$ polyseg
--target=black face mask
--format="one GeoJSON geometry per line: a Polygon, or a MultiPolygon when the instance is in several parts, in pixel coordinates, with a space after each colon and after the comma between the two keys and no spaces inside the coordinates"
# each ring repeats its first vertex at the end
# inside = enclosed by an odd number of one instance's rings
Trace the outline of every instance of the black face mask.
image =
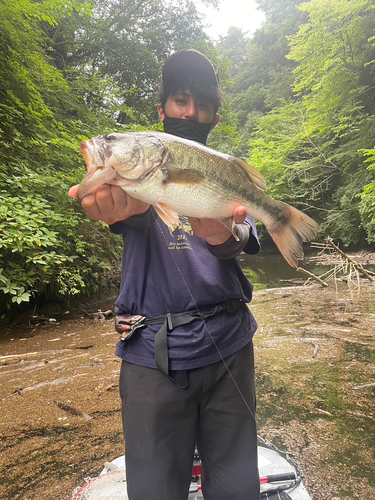
{"type": "Polygon", "coordinates": [[[212,127],[212,123],[201,123],[197,121],[188,119],[170,118],[165,115],[163,123],[164,127],[164,132],[170,134],[183,138],[195,141],[205,145],[207,140],[207,137],[212,127]]]}

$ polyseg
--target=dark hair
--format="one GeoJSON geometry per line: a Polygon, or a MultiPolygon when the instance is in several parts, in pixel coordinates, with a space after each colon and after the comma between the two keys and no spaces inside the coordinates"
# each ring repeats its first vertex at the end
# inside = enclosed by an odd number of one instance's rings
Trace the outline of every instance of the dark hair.
{"type": "Polygon", "coordinates": [[[224,97],[224,95],[219,86],[214,86],[206,81],[198,75],[179,73],[169,80],[161,83],[158,94],[163,110],[168,98],[177,94],[182,93],[188,90],[191,92],[192,96],[201,100],[207,100],[213,104],[215,114],[222,104],[224,97]]]}

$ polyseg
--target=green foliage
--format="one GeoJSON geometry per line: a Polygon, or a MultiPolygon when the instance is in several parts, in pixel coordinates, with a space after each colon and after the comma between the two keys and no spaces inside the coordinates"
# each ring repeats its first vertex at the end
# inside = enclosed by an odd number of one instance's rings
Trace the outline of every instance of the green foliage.
{"type": "Polygon", "coordinates": [[[202,31],[201,22],[193,4],[188,1],[177,2],[114,0],[109,2],[101,0],[0,0],[0,160],[0,309],[4,309],[34,300],[47,300],[67,302],[74,296],[92,295],[97,292],[108,290],[112,283],[118,283],[122,249],[121,239],[112,235],[106,225],[89,221],[77,201],[69,198],[68,189],[82,179],[85,171],[78,141],[98,134],[127,127],[132,130],[141,124],[149,126],[157,120],[156,93],[161,64],[169,54],[181,48],[193,46],[216,58],[215,51],[202,31]]]}
{"type": "Polygon", "coordinates": [[[173,51],[188,47],[193,47],[206,52],[210,50],[208,40],[202,29],[200,18],[193,3],[187,0],[165,2],[161,0],[142,0],[135,2],[131,0],[93,0],[93,16],[79,16],[74,19],[64,18],[57,29],[51,27],[48,31],[50,38],[50,49],[56,65],[67,78],[77,94],[82,96],[86,105],[98,115],[114,118],[118,124],[125,125],[137,123],[147,126],[158,120],[156,91],[159,82],[161,65],[173,51]]]}
{"type": "Polygon", "coordinates": [[[15,302],[27,301],[32,297],[41,297],[68,302],[70,296],[80,294],[89,295],[98,290],[99,286],[106,287],[106,280],[114,280],[114,273],[118,271],[120,244],[118,239],[110,235],[104,225],[94,225],[85,218],[77,203],[67,197],[68,188],[83,175],[77,170],[77,176],[73,177],[62,170],[47,172],[34,172],[25,164],[13,164],[12,174],[0,173],[1,194],[0,217],[0,258],[2,303],[9,306],[15,302]]]}
{"type": "MultiPolygon", "coordinates": [[[[294,72],[296,76],[294,90],[303,96],[305,106],[310,114],[310,120],[324,135],[329,127],[331,139],[344,135],[362,123],[364,105],[363,96],[371,90],[363,84],[366,79],[366,66],[374,56],[373,48],[369,42],[369,38],[373,31],[375,16],[375,5],[369,0],[358,0],[349,2],[345,0],[336,0],[328,3],[321,0],[313,0],[304,4],[299,7],[309,13],[309,22],[301,26],[297,34],[291,38],[291,50],[288,57],[299,63],[294,72]]],[[[370,109],[375,109],[373,104],[370,109]]]]}
{"type": "MultiPolygon", "coordinates": [[[[347,244],[353,243],[357,244],[364,240],[364,236],[359,209],[358,195],[369,180],[368,172],[362,167],[363,162],[360,150],[371,145],[374,120],[374,100],[373,75],[369,74],[369,66],[374,57],[374,48],[369,41],[372,34],[375,20],[375,7],[370,0],[358,0],[351,2],[344,0],[337,0],[328,3],[321,0],[313,0],[300,6],[301,10],[309,13],[309,21],[300,27],[299,32],[291,38],[291,50],[288,57],[298,63],[294,72],[296,76],[294,90],[302,99],[311,139],[323,154],[326,161],[337,166],[338,170],[329,189],[332,206],[326,217],[327,229],[331,235],[347,244]]],[[[322,169],[318,176],[323,181],[327,178],[322,169]]]]}
{"type": "MultiPolygon", "coordinates": [[[[363,191],[360,195],[360,202],[359,211],[361,216],[361,220],[362,224],[366,231],[367,235],[367,240],[370,244],[375,242],[375,174],[372,181],[364,187],[363,191]]],[[[370,163],[367,170],[375,172],[375,148],[363,151],[364,154],[367,158],[365,163],[370,163]]]]}
{"type": "Polygon", "coordinates": [[[373,133],[375,126],[375,7],[372,0],[313,0],[303,3],[298,0],[256,0],[266,15],[266,23],[250,38],[233,27],[215,48],[203,31],[201,18],[191,0],[139,0],[0,0],[0,245],[0,307],[5,309],[35,300],[56,300],[68,302],[72,298],[104,291],[119,277],[122,242],[103,224],[89,221],[78,202],[67,197],[70,186],[80,181],[85,171],[78,145],[80,140],[109,131],[153,127],[157,121],[157,90],[162,62],[176,50],[193,47],[206,54],[221,69],[221,83],[228,97],[220,111],[221,121],[211,135],[209,145],[221,151],[247,159],[263,173],[269,185],[269,194],[311,212],[328,234],[347,244],[375,243],[375,156],[373,133]]]}
{"type": "Polygon", "coordinates": [[[232,81],[232,85],[228,90],[228,99],[237,124],[237,131],[238,137],[235,151],[237,156],[244,157],[248,156],[249,141],[256,129],[260,118],[292,97],[291,84],[293,80],[292,70],[296,65],[285,58],[289,50],[287,36],[295,33],[299,25],[307,15],[297,10],[296,5],[301,1],[286,0],[278,1],[267,0],[257,2],[267,16],[267,20],[251,39],[246,38],[242,31],[233,28],[229,31],[227,36],[220,41],[218,48],[221,54],[229,58],[231,63],[230,74],[232,81]]]}
{"type": "Polygon", "coordinates": [[[331,2],[313,0],[303,3],[291,0],[257,0],[267,17],[266,22],[247,43],[247,51],[241,59],[232,43],[236,40],[243,55],[243,40],[238,32],[231,32],[220,46],[224,53],[234,58],[233,73],[233,104],[236,111],[239,140],[242,150],[247,145],[247,152],[243,153],[253,165],[262,172],[268,183],[268,192],[273,196],[308,210],[321,224],[322,229],[336,239],[348,244],[362,244],[366,241],[373,241],[373,211],[372,206],[373,176],[363,165],[363,151],[372,147],[375,118],[374,38],[375,8],[371,0],[335,0],[331,2]]]}
{"type": "MultiPolygon", "coordinates": [[[[95,233],[104,241],[103,234],[109,242],[111,238],[104,227],[93,231],[73,202],[67,195],[69,187],[83,175],[84,170],[78,171],[77,167],[82,161],[78,153],[79,135],[89,134],[88,127],[79,119],[71,120],[79,105],[62,73],[52,64],[48,50],[49,40],[45,33],[48,27],[56,28],[61,19],[91,14],[87,4],[78,0],[67,1],[52,0],[39,3],[27,0],[13,1],[6,0],[0,5],[5,15],[0,17],[0,49],[2,53],[0,101],[0,271],[0,304],[2,308],[28,301],[32,298],[41,297],[68,301],[70,296],[77,294],[90,294],[104,284],[105,276],[112,278],[113,272],[109,270],[109,255],[113,264],[118,260],[106,245],[96,248],[95,233]],[[100,261],[93,263],[88,260],[92,251],[98,252],[100,261]]],[[[82,117],[91,118],[83,106],[82,117]]],[[[108,120],[102,118],[101,123],[109,124],[108,120]]]]}

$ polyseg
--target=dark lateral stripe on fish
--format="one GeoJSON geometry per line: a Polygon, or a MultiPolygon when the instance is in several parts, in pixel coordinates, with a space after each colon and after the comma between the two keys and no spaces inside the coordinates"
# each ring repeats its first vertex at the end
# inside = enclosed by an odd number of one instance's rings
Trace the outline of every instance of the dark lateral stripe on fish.
{"type": "Polygon", "coordinates": [[[164,183],[184,184],[188,185],[197,184],[202,184],[205,180],[205,176],[197,170],[189,169],[184,169],[172,168],[168,167],[165,171],[165,176],[163,182],[164,183]]]}

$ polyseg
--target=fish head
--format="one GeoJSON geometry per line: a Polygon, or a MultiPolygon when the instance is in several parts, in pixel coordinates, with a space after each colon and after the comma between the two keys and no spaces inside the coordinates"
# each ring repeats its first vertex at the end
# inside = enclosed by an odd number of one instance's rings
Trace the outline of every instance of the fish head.
{"type": "Polygon", "coordinates": [[[80,148],[87,166],[88,172],[79,187],[76,198],[80,199],[99,188],[102,184],[116,184],[122,186],[132,183],[141,181],[162,164],[166,153],[166,148],[155,134],[142,132],[132,132],[128,133],[113,133],[95,137],[87,141],[81,141],[80,148]]]}

